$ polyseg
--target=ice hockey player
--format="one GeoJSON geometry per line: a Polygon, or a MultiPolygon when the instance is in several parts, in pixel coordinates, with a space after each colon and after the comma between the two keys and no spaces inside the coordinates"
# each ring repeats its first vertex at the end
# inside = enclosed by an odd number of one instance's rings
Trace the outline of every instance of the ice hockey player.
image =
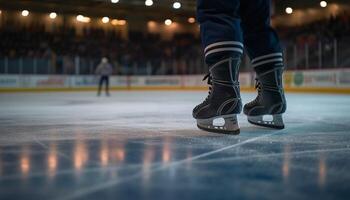
{"type": "Polygon", "coordinates": [[[98,88],[98,94],[96,95],[100,96],[103,83],[105,83],[105,88],[106,96],[110,96],[109,89],[109,76],[112,74],[113,70],[112,66],[108,63],[108,60],[105,56],[101,61],[99,65],[98,65],[96,70],[95,73],[100,76],[98,88]]]}
{"type": "Polygon", "coordinates": [[[256,87],[258,94],[256,99],[245,105],[243,109],[250,123],[262,126],[280,129],[284,128],[282,115],[286,110],[286,102],[282,82],[282,74],[284,69],[282,52],[277,34],[271,27],[270,22],[270,14],[271,4],[270,0],[197,0],[197,17],[200,24],[201,37],[204,48],[205,61],[209,68],[209,73],[203,78],[208,80],[209,88],[209,93],[206,99],[200,104],[193,109],[193,116],[197,121],[197,126],[201,129],[212,132],[232,134],[238,134],[240,130],[237,121],[237,116],[242,110],[242,103],[240,93],[240,88],[238,79],[239,75],[239,68],[244,47],[245,48],[251,60],[251,64],[256,73],[256,87]],[[215,124],[214,120],[220,118],[224,119],[224,124],[215,124]],[[272,115],[273,120],[265,120],[263,115],[272,115]]]}

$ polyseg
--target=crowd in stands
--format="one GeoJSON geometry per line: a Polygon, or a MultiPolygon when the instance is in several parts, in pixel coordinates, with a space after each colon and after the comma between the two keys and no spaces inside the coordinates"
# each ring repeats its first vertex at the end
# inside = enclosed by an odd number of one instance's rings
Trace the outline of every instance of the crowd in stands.
{"type": "Polygon", "coordinates": [[[337,16],[331,16],[325,20],[320,20],[312,23],[291,28],[289,27],[277,27],[277,30],[284,43],[297,43],[300,45],[307,43],[309,44],[316,43],[319,41],[329,41],[335,38],[339,40],[350,36],[350,14],[343,13],[337,16]]]}
{"type": "Polygon", "coordinates": [[[174,36],[172,40],[164,40],[160,39],[160,35],[154,34],[146,34],[139,32],[130,32],[128,40],[124,40],[115,31],[107,31],[100,29],[84,29],[82,36],[77,34],[73,28],[61,28],[54,32],[45,32],[45,26],[35,26],[18,29],[15,28],[1,29],[0,34],[0,57],[7,57],[12,58],[25,57],[34,58],[41,57],[46,58],[70,56],[78,56],[84,58],[92,58],[99,59],[102,57],[107,57],[112,61],[116,62],[120,65],[130,67],[134,65],[144,67],[148,64],[155,65],[159,65],[163,62],[170,62],[174,60],[189,60],[193,58],[201,58],[202,52],[200,46],[200,41],[190,34],[179,34],[174,36]]]}
{"type": "MultiPolygon", "coordinates": [[[[92,58],[97,59],[106,56],[121,66],[125,66],[129,67],[136,66],[146,67],[147,65],[160,66],[162,62],[171,62],[180,60],[186,63],[191,61],[194,58],[202,58],[201,44],[199,39],[190,34],[176,34],[172,40],[162,40],[159,35],[153,34],[147,34],[139,32],[129,32],[129,40],[124,40],[115,32],[98,29],[85,29],[81,35],[77,35],[75,29],[62,27],[53,32],[46,32],[44,27],[39,24],[34,26],[24,27],[20,28],[12,26],[3,26],[0,30],[0,57],[17,58],[21,57],[32,58],[46,58],[70,56],[77,56],[85,58],[92,58]]],[[[277,31],[282,39],[284,44],[293,43],[314,43],[320,40],[329,40],[335,38],[342,38],[350,36],[350,19],[349,15],[344,14],[336,17],[331,17],[327,20],[318,21],[308,25],[290,28],[277,27],[277,31]]]]}

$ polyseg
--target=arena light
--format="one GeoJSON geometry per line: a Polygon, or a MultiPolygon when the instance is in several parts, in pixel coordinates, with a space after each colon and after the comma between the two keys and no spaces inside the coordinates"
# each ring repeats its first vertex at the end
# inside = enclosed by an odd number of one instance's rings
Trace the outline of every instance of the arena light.
{"type": "Polygon", "coordinates": [[[84,23],[88,23],[92,20],[88,17],[84,17],[82,21],[84,23]]]}
{"type": "Polygon", "coordinates": [[[111,24],[115,26],[118,25],[118,20],[116,19],[112,19],[111,22],[111,24]]]}
{"type": "Polygon", "coordinates": [[[22,16],[27,17],[29,15],[29,11],[27,10],[23,10],[21,13],[22,16]]]}
{"type": "Polygon", "coordinates": [[[328,5],[326,1],[321,1],[320,4],[320,6],[324,8],[328,6],[326,5],[328,5]]]}
{"type": "Polygon", "coordinates": [[[82,22],[84,17],[83,15],[78,15],[76,18],[76,20],[82,22]]]}
{"type": "Polygon", "coordinates": [[[145,3],[146,6],[152,6],[153,4],[153,0],[146,0],[145,3]]]}
{"type": "Polygon", "coordinates": [[[114,4],[119,2],[119,0],[111,0],[111,3],[115,3],[114,4]]]}
{"type": "Polygon", "coordinates": [[[88,23],[92,20],[88,17],[86,17],[82,15],[78,15],[76,18],[77,21],[85,23],[88,23]]]}
{"type": "Polygon", "coordinates": [[[103,17],[101,20],[103,24],[104,23],[105,24],[109,22],[111,20],[107,17],[103,17]]]}
{"type": "Polygon", "coordinates": [[[117,25],[124,26],[122,25],[126,25],[127,21],[125,20],[118,20],[117,23],[117,25]]]}
{"type": "Polygon", "coordinates": [[[188,23],[192,23],[191,24],[195,23],[195,21],[196,21],[194,17],[190,17],[189,19],[188,17],[188,23]]]}
{"type": "Polygon", "coordinates": [[[164,22],[165,25],[169,26],[173,23],[172,20],[168,19],[167,18],[164,22]]]}
{"type": "Polygon", "coordinates": [[[287,7],[285,10],[286,13],[288,14],[292,14],[293,13],[293,9],[291,7],[287,7]]]}
{"type": "Polygon", "coordinates": [[[53,12],[52,11],[49,15],[49,16],[51,19],[55,19],[57,17],[57,13],[53,12]]]}
{"type": "Polygon", "coordinates": [[[181,7],[181,3],[179,2],[174,2],[173,4],[173,8],[176,9],[180,9],[181,7]]]}
{"type": "Polygon", "coordinates": [[[149,26],[147,27],[155,28],[157,25],[158,24],[154,21],[148,21],[147,25],[149,26]]]}

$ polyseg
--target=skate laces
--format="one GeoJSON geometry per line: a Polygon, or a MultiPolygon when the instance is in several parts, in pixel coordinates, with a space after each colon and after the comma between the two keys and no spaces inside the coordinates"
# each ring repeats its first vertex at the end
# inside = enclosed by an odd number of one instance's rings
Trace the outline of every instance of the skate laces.
{"type": "Polygon", "coordinates": [[[261,83],[256,77],[255,82],[255,89],[259,90],[257,91],[260,92],[262,88],[261,86],[261,83]]]}
{"type": "Polygon", "coordinates": [[[206,74],[202,80],[203,81],[207,80],[207,84],[209,85],[208,97],[205,99],[207,100],[211,94],[212,88],[212,78],[210,73],[206,74]]]}
{"type": "Polygon", "coordinates": [[[212,87],[213,83],[212,82],[212,78],[210,73],[209,73],[205,75],[202,81],[208,80],[207,83],[209,85],[209,89],[207,98],[205,98],[205,100],[201,103],[198,105],[197,105],[195,109],[199,108],[203,105],[206,104],[209,99],[211,95],[212,87]]]}
{"type": "Polygon", "coordinates": [[[258,94],[256,98],[251,103],[255,104],[256,103],[259,101],[260,97],[262,92],[261,93],[262,89],[262,85],[260,81],[258,81],[260,80],[256,78],[255,81],[255,89],[257,90],[258,94]]]}
{"type": "Polygon", "coordinates": [[[203,81],[207,80],[207,84],[210,85],[212,85],[212,78],[210,73],[207,73],[202,80],[203,81]]]}
{"type": "Polygon", "coordinates": [[[207,74],[206,74],[202,80],[203,81],[207,80],[207,83],[209,86],[208,96],[206,98],[199,106],[206,103],[209,99],[212,93],[212,77],[210,73],[209,73],[207,74]]]}

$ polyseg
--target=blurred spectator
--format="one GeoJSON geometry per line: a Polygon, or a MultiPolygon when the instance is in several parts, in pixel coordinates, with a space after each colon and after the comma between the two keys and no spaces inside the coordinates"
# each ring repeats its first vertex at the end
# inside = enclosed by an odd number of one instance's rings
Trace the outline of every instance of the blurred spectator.
{"type": "MultiPolygon", "coordinates": [[[[110,63],[118,70],[113,70],[117,74],[176,74],[202,73],[204,68],[197,65],[203,65],[197,61],[202,59],[202,52],[200,40],[191,34],[176,34],[172,40],[168,41],[161,40],[159,35],[139,32],[129,32],[129,40],[123,40],[118,33],[95,28],[85,28],[82,35],[77,36],[75,28],[60,27],[54,32],[46,32],[44,26],[36,24],[26,27],[3,26],[0,32],[0,57],[17,58],[41,58],[50,59],[55,73],[74,73],[74,57],[78,56],[82,58],[86,58],[95,61],[89,66],[94,66],[99,57],[110,57],[110,63]]],[[[331,17],[327,20],[323,20],[302,26],[294,27],[276,27],[285,46],[297,44],[302,47],[306,43],[312,46],[317,46],[318,41],[330,42],[335,38],[340,39],[350,36],[350,17],[345,13],[335,17],[331,17]]],[[[92,70],[85,70],[92,73],[92,70]]]]}

